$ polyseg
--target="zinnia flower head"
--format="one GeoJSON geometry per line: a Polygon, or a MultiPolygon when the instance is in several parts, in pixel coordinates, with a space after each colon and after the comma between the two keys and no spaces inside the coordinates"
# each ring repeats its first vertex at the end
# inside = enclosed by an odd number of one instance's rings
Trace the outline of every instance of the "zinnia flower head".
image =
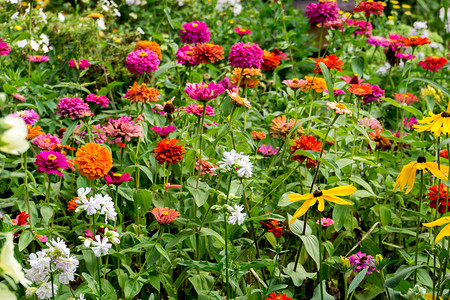
{"type": "Polygon", "coordinates": [[[351,86],[347,88],[348,91],[356,95],[357,96],[363,96],[372,94],[372,87],[370,84],[366,83],[361,83],[363,84],[351,84],[351,86]]]}
{"type": "MultiPolygon", "coordinates": [[[[320,221],[322,227],[326,227],[330,226],[334,224],[334,221],[333,220],[329,218],[324,217],[320,219],[321,223],[320,221]]],[[[319,224],[319,220],[317,220],[316,224],[320,225],[319,224]]]]}
{"type": "Polygon", "coordinates": [[[308,81],[303,79],[299,80],[298,78],[294,78],[291,80],[284,80],[281,82],[290,88],[293,89],[297,89],[305,87],[308,83],[308,81]]]}
{"type": "Polygon", "coordinates": [[[415,54],[414,56],[410,53],[403,53],[399,52],[395,54],[395,57],[397,57],[404,60],[411,60],[416,58],[415,54]]]}
{"type": "Polygon", "coordinates": [[[420,45],[431,44],[431,41],[426,37],[410,36],[412,37],[403,37],[401,40],[402,43],[407,47],[411,46],[412,47],[416,47],[420,45]]]}
{"type": "Polygon", "coordinates": [[[11,50],[12,49],[8,47],[8,43],[4,42],[2,42],[3,40],[4,39],[0,38],[0,55],[7,56],[8,56],[8,55],[11,50]]]}
{"type": "Polygon", "coordinates": [[[180,215],[176,210],[172,209],[168,209],[168,207],[158,207],[151,210],[151,212],[159,224],[163,225],[167,225],[174,221],[180,215]]]}
{"type": "Polygon", "coordinates": [[[280,60],[279,55],[274,52],[272,52],[265,50],[263,52],[263,62],[261,66],[262,69],[266,71],[272,71],[276,69],[280,64],[280,60]]]}
{"type": "Polygon", "coordinates": [[[229,56],[229,62],[231,66],[243,69],[247,68],[252,69],[250,68],[260,69],[263,62],[264,62],[263,57],[263,52],[259,45],[251,43],[235,43],[231,48],[229,56]]]}
{"type": "Polygon", "coordinates": [[[382,15],[383,13],[384,7],[383,2],[371,1],[365,1],[367,2],[362,2],[358,4],[356,8],[353,10],[355,13],[359,12],[363,12],[365,13],[365,17],[369,17],[370,14],[378,15],[382,15]]]}
{"type": "Polygon", "coordinates": [[[251,135],[254,139],[258,140],[262,140],[262,139],[266,138],[266,134],[263,132],[252,131],[251,135]]]}
{"type": "MultiPolygon", "coordinates": [[[[92,137],[94,142],[99,144],[103,144],[106,142],[107,138],[104,132],[104,128],[99,124],[95,124],[97,125],[92,125],[91,134],[92,132],[92,137]]],[[[73,134],[77,137],[83,141],[84,141],[86,136],[88,133],[86,129],[80,131],[81,124],[80,124],[75,127],[73,134]]],[[[75,140],[76,143],[79,144],[79,140],[75,140]]],[[[80,122],[83,123],[83,122],[84,121],[80,122]]]]}
{"type": "Polygon", "coordinates": [[[384,151],[389,150],[392,146],[392,141],[388,138],[384,137],[382,134],[384,131],[384,129],[373,130],[369,135],[369,138],[376,143],[376,145],[375,149],[372,149],[372,148],[368,142],[368,148],[372,150],[377,150],[379,149],[384,151]]]}
{"type": "Polygon", "coordinates": [[[143,136],[142,132],[142,128],[140,124],[133,121],[131,117],[127,116],[120,118],[116,120],[112,119],[109,120],[107,126],[103,127],[103,131],[108,138],[114,138],[107,142],[110,144],[127,142],[131,141],[131,137],[141,137],[143,136]]]}
{"type": "Polygon", "coordinates": [[[436,210],[438,203],[439,205],[438,209],[439,213],[444,214],[447,210],[447,199],[448,187],[445,186],[441,183],[440,187],[438,189],[438,185],[434,185],[428,189],[429,193],[427,195],[430,201],[429,205],[431,209],[432,208],[436,210]]]}
{"type": "Polygon", "coordinates": [[[361,84],[364,80],[365,79],[360,79],[358,78],[358,74],[354,74],[354,76],[352,77],[347,76],[349,75],[343,75],[345,76],[338,78],[349,84],[361,84]]]}
{"type": "Polygon", "coordinates": [[[234,28],[233,30],[237,33],[242,36],[243,35],[251,34],[251,31],[247,29],[243,28],[234,28]]]}
{"type": "Polygon", "coordinates": [[[243,69],[243,70],[243,72],[241,68],[236,68],[232,70],[233,75],[232,77],[233,83],[236,87],[239,81],[239,87],[244,87],[251,88],[255,87],[259,82],[259,80],[255,79],[256,76],[261,77],[262,75],[260,69],[243,69]],[[240,78],[242,74],[242,79],[240,79],[240,78]]]}
{"type": "Polygon", "coordinates": [[[140,85],[136,82],[135,81],[132,87],[131,85],[124,97],[125,98],[129,99],[132,103],[140,102],[144,103],[153,102],[157,102],[160,93],[158,89],[154,88],[148,88],[146,84],[144,82],[140,85]]]}
{"type": "Polygon", "coordinates": [[[226,90],[227,93],[230,97],[233,105],[240,107],[244,106],[248,108],[251,108],[251,105],[247,98],[243,98],[238,95],[238,94],[234,92],[230,92],[229,90],[226,90]]]}
{"type": "Polygon", "coordinates": [[[160,62],[156,53],[150,50],[144,48],[139,50],[134,51],[128,54],[126,61],[126,67],[129,72],[139,74],[149,73],[158,69],[160,62]]]}
{"type": "MultiPolygon", "coordinates": [[[[307,135],[303,135],[293,140],[293,145],[290,146],[291,150],[288,153],[293,154],[298,150],[308,150],[313,151],[320,152],[322,148],[322,142],[314,136],[307,135]]],[[[295,154],[290,160],[295,160],[301,163],[306,160],[306,168],[314,168],[317,164],[317,160],[312,159],[307,157],[303,155],[295,154]]]]}
{"type": "Polygon", "coordinates": [[[381,123],[377,120],[373,118],[369,118],[365,117],[364,118],[359,120],[359,124],[365,129],[375,130],[379,130],[382,129],[381,123]]]}
{"type": "Polygon", "coordinates": [[[199,175],[204,175],[215,176],[218,174],[214,173],[214,172],[217,167],[217,166],[207,161],[202,159],[200,164],[198,157],[196,160],[195,170],[201,170],[199,171],[199,175]]]}
{"type": "Polygon", "coordinates": [[[157,127],[156,126],[149,128],[153,131],[158,135],[162,137],[167,137],[170,133],[174,132],[177,128],[176,126],[168,125],[169,126],[157,127]]]}
{"type": "Polygon", "coordinates": [[[383,47],[383,48],[388,46],[389,45],[389,41],[385,38],[380,36],[372,36],[367,39],[367,43],[368,43],[373,46],[379,46],[383,47]]]}
{"type": "Polygon", "coordinates": [[[123,174],[118,173],[114,173],[108,174],[104,177],[105,180],[107,185],[113,184],[118,185],[125,182],[131,181],[133,180],[128,172],[127,172],[123,174]]]}
{"type": "Polygon", "coordinates": [[[155,152],[155,157],[159,164],[162,164],[166,162],[169,164],[175,164],[181,161],[184,157],[185,149],[182,145],[176,145],[179,141],[176,139],[170,139],[166,138],[168,139],[164,139],[157,143],[157,147],[152,151],[155,152]]]}
{"type": "Polygon", "coordinates": [[[258,153],[259,153],[267,157],[276,155],[278,152],[279,148],[277,147],[274,148],[272,145],[268,145],[262,144],[258,149],[258,153]]]}
{"type": "Polygon", "coordinates": [[[319,77],[315,77],[305,76],[305,81],[306,79],[307,83],[305,87],[303,87],[301,91],[313,90],[317,92],[318,93],[323,93],[327,88],[325,79],[319,77]]]}
{"type": "MultiPolygon", "coordinates": [[[[186,107],[186,112],[192,114],[197,115],[195,116],[201,117],[202,115],[203,109],[203,105],[195,104],[191,104],[186,107]]],[[[206,115],[211,116],[215,116],[214,110],[211,106],[207,105],[206,104],[205,117],[206,115]]]]}
{"type": "Polygon", "coordinates": [[[209,63],[213,63],[220,60],[224,59],[224,53],[223,48],[219,45],[215,45],[213,44],[215,43],[212,42],[208,43],[204,43],[202,44],[198,43],[194,48],[194,58],[196,62],[208,64],[209,63]]]}
{"type": "Polygon", "coordinates": [[[194,21],[190,23],[186,23],[182,25],[183,29],[180,30],[180,36],[182,43],[189,44],[204,43],[209,42],[211,34],[205,22],[201,21],[194,21]]]}
{"type": "Polygon", "coordinates": [[[51,174],[55,174],[61,177],[64,175],[57,169],[68,169],[68,162],[66,157],[60,153],[51,150],[49,151],[40,151],[37,155],[34,163],[36,166],[39,173],[45,173],[49,175],[51,174]]]}
{"type": "MultiPolygon", "coordinates": [[[[300,120],[297,120],[293,119],[287,120],[287,119],[286,115],[282,115],[272,120],[272,125],[270,129],[270,135],[274,138],[286,138],[289,134],[291,130],[300,120]]],[[[302,126],[300,125],[297,129],[297,134],[303,134],[304,130],[302,126]]],[[[295,132],[294,135],[295,137],[295,132]]]]}
{"type": "Polygon", "coordinates": [[[359,28],[353,33],[367,36],[371,36],[372,32],[372,24],[363,20],[355,21],[357,20],[348,19],[344,22],[351,27],[354,27],[359,28]]]}
{"type": "Polygon", "coordinates": [[[362,99],[363,101],[363,105],[365,105],[372,102],[380,102],[384,100],[380,99],[385,97],[385,91],[381,89],[378,85],[371,85],[372,91],[372,93],[367,95],[364,95],[362,99]]]}
{"type": "Polygon", "coordinates": [[[28,225],[27,220],[29,216],[29,214],[25,211],[22,212],[15,217],[17,218],[11,219],[11,222],[12,226],[17,226],[28,225]]]}
{"type": "Polygon", "coordinates": [[[447,63],[448,62],[446,58],[444,57],[438,57],[435,56],[431,57],[427,57],[426,56],[425,61],[421,61],[417,64],[422,67],[426,70],[437,72],[438,72],[438,70],[444,67],[447,63]]]}
{"type": "Polygon", "coordinates": [[[56,109],[56,113],[62,117],[69,117],[73,120],[78,117],[84,117],[92,115],[89,106],[83,99],[77,98],[64,97],[59,101],[56,109]]]}
{"type": "Polygon", "coordinates": [[[321,57],[317,58],[315,61],[315,66],[314,64],[315,70],[312,72],[317,73],[322,73],[322,71],[319,65],[320,62],[324,63],[329,69],[336,69],[336,70],[341,72],[344,64],[342,60],[337,56],[333,54],[334,55],[326,55],[325,58],[321,57]]]}
{"type": "Polygon", "coordinates": [[[337,21],[339,14],[339,9],[336,2],[331,1],[320,1],[316,3],[309,3],[306,8],[306,15],[309,20],[309,24],[315,25],[330,22],[337,21]]]}
{"type": "Polygon", "coordinates": [[[43,150],[52,150],[53,146],[61,143],[60,139],[55,135],[47,134],[43,134],[39,135],[31,141],[31,142],[39,148],[43,150]]]}
{"type": "MultiPolygon", "coordinates": [[[[259,221],[259,222],[268,232],[272,232],[276,238],[280,238],[282,236],[283,232],[283,224],[279,222],[281,221],[270,219],[266,221],[259,221]]],[[[276,299],[282,299],[284,298],[276,297],[278,298],[273,298],[276,299]]],[[[269,214],[270,214],[270,212],[266,213],[269,214]]],[[[269,299],[273,299],[271,298],[266,298],[269,299]]]]}
{"type": "Polygon", "coordinates": [[[81,70],[85,70],[87,68],[91,65],[88,61],[84,59],[80,60],[76,61],[78,60],[71,59],[68,63],[71,68],[76,68],[81,70]]]}
{"type": "Polygon", "coordinates": [[[223,86],[216,84],[215,84],[213,80],[210,84],[205,84],[203,81],[201,84],[195,83],[187,83],[184,91],[186,92],[189,97],[195,100],[206,102],[216,98],[222,93],[224,92],[224,90],[223,86]]]}
{"type": "Polygon", "coordinates": [[[27,110],[17,111],[12,114],[10,114],[10,116],[19,117],[23,119],[27,125],[33,125],[39,119],[39,115],[32,109],[31,110],[27,110]]]}
{"type": "Polygon", "coordinates": [[[27,133],[26,139],[29,140],[33,139],[38,136],[43,134],[45,133],[40,130],[42,130],[41,126],[38,126],[34,127],[31,125],[26,125],[28,130],[28,135],[27,133]]]}
{"type": "Polygon", "coordinates": [[[93,102],[104,107],[108,107],[109,101],[109,99],[105,96],[102,95],[98,96],[94,94],[90,94],[86,97],[86,101],[91,102],[93,102]]]}
{"type": "Polygon", "coordinates": [[[373,256],[365,254],[360,251],[358,253],[354,254],[348,258],[350,262],[351,266],[356,266],[354,270],[356,272],[358,272],[363,269],[368,269],[367,274],[371,274],[373,270],[374,271],[380,272],[374,267],[375,262],[375,258],[373,256]]]}
{"type": "Polygon", "coordinates": [[[348,115],[352,116],[352,111],[345,105],[341,103],[335,101],[333,102],[327,102],[327,110],[331,109],[335,110],[336,113],[341,114],[350,114],[348,115]]]}
{"type": "Polygon", "coordinates": [[[415,124],[419,124],[417,119],[413,117],[411,117],[408,121],[406,117],[404,117],[404,119],[403,123],[405,127],[411,129],[409,130],[413,130],[415,124]]]}
{"type": "Polygon", "coordinates": [[[149,41],[143,40],[145,41],[138,41],[135,46],[134,51],[142,49],[147,49],[154,52],[156,54],[157,54],[159,60],[163,59],[162,58],[162,55],[161,50],[159,44],[153,41],[149,41]]]}
{"type": "Polygon", "coordinates": [[[305,201],[297,211],[293,215],[289,224],[293,224],[295,220],[302,216],[313,206],[318,202],[318,210],[322,212],[325,207],[325,201],[335,203],[341,205],[354,205],[349,202],[338,197],[339,196],[347,196],[353,194],[357,190],[354,186],[350,185],[336,187],[328,190],[317,190],[312,193],[304,194],[306,195],[293,194],[289,194],[288,196],[290,200],[282,200],[286,202],[305,201]]]}
{"type": "Polygon", "coordinates": [[[179,48],[176,55],[177,57],[176,59],[180,64],[189,66],[190,65],[194,66],[200,64],[200,62],[199,62],[194,54],[195,46],[187,45],[186,45],[179,48]]]}
{"type": "Polygon", "coordinates": [[[405,103],[408,105],[409,105],[415,102],[419,102],[418,101],[417,97],[410,93],[395,93],[392,95],[397,102],[401,103],[405,103]]]}
{"type": "Polygon", "coordinates": [[[87,143],[79,148],[76,153],[76,157],[74,162],[80,174],[84,176],[88,179],[98,179],[103,177],[108,174],[108,173],[112,167],[112,157],[111,153],[106,146],[102,146],[96,143],[87,143]]]}
{"type": "Polygon", "coordinates": [[[48,62],[49,61],[49,57],[45,55],[32,55],[34,56],[29,55],[27,59],[27,61],[38,63],[44,62],[48,62]]]}
{"type": "Polygon", "coordinates": [[[25,102],[26,100],[25,96],[22,95],[18,93],[13,93],[12,96],[16,99],[20,101],[21,101],[25,102]]]}

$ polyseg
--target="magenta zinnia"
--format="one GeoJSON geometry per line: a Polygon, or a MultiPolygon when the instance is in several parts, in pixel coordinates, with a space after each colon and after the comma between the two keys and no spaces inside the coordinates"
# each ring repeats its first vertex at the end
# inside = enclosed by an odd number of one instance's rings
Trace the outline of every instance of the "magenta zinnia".
{"type": "MultiPolygon", "coordinates": [[[[186,107],[186,112],[192,114],[197,115],[195,116],[201,117],[202,115],[203,109],[203,105],[195,104],[191,104],[186,107]]],[[[206,105],[205,115],[211,116],[215,116],[215,114],[214,110],[210,105],[206,105]]]]}
{"type": "Polygon", "coordinates": [[[180,30],[180,36],[182,43],[188,44],[192,44],[209,42],[211,33],[208,29],[208,27],[205,22],[201,21],[192,21],[194,22],[182,24],[183,29],[180,30]]]}
{"type": "Polygon", "coordinates": [[[332,1],[320,1],[317,3],[309,3],[306,8],[306,15],[309,19],[309,24],[313,25],[336,21],[339,15],[339,10],[336,3],[332,1]]]}
{"type": "Polygon", "coordinates": [[[196,47],[190,45],[186,45],[179,48],[176,55],[177,56],[176,60],[177,60],[179,64],[185,65],[190,66],[188,65],[192,65],[194,66],[200,64],[200,63],[197,59],[194,52],[196,47]]]}
{"type": "Polygon", "coordinates": [[[104,107],[108,107],[109,101],[109,99],[105,96],[102,95],[98,96],[94,94],[90,94],[86,97],[86,101],[90,102],[94,102],[95,103],[103,106],[104,107]]]}
{"type": "Polygon", "coordinates": [[[187,85],[184,91],[186,92],[189,97],[195,100],[206,102],[216,98],[225,91],[225,90],[222,85],[215,84],[213,80],[209,85],[202,82],[202,84],[194,83],[187,83],[187,85]]]}
{"type": "Polygon", "coordinates": [[[45,55],[32,55],[34,56],[29,55],[27,59],[29,61],[39,63],[43,62],[47,62],[49,61],[49,57],[45,55]]]}
{"type": "Polygon", "coordinates": [[[128,54],[126,61],[126,67],[131,73],[135,73],[140,74],[149,73],[158,69],[160,62],[156,53],[150,50],[146,49],[139,49],[128,54]]]}
{"type": "Polygon", "coordinates": [[[63,117],[69,117],[73,120],[78,117],[82,117],[91,116],[92,114],[87,103],[83,100],[79,98],[72,98],[66,97],[61,99],[58,103],[56,110],[57,114],[63,117]]]}
{"type": "Polygon", "coordinates": [[[8,56],[8,55],[11,50],[11,48],[9,48],[7,43],[6,42],[2,42],[2,40],[4,39],[0,38],[0,55],[8,56]]]}
{"type": "Polygon", "coordinates": [[[78,68],[76,69],[84,70],[91,65],[88,61],[84,59],[80,60],[76,61],[78,60],[71,59],[68,63],[71,68],[78,68]]]}
{"type": "Polygon", "coordinates": [[[176,126],[168,125],[169,126],[157,127],[155,126],[151,128],[150,129],[156,133],[158,135],[162,137],[166,137],[171,133],[175,131],[177,127],[176,126]]]}
{"type": "Polygon", "coordinates": [[[68,169],[68,162],[66,157],[60,153],[55,151],[42,151],[37,154],[36,159],[34,163],[37,167],[39,173],[53,174],[57,174],[57,175],[62,177],[63,175],[58,169],[68,169]]]}
{"type": "Polygon", "coordinates": [[[19,117],[23,119],[27,125],[33,125],[39,119],[39,115],[33,110],[24,110],[20,111],[17,111],[12,114],[11,115],[15,117],[19,117]]]}
{"type": "Polygon", "coordinates": [[[250,69],[254,68],[256,69],[260,69],[263,62],[264,62],[263,55],[263,50],[257,44],[249,43],[235,43],[231,48],[229,56],[229,61],[230,65],[234,67],[243,69],[247,68],[250,69]]]}
{"type": "Polygon", "coordinates": [[[105,180],[107,185],[113,184],[117,185],[128,181],[132,181],[133,180],[128,172],[127,172],[123,174],[118,173],[114,173],[108,174],[104,177],[105,180]]]}

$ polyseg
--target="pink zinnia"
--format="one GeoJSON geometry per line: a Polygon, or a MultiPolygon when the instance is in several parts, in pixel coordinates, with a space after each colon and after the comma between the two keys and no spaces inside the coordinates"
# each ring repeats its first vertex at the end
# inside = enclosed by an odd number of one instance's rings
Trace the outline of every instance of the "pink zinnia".
{"type": "Polygon", "coordinates": [[[263,56],[263,50],[257,44],[249,43],[235,43],[231,48],[229,56],[229,61],[230,65],[234,67],[243,69],[247,68],[252,69],[250,68],[260,69],[261,65],[264,61],[263,56]]]}
{"type": "Polygon", "coordinates": [[[33,125],[39,119],[39,115],[33,110],[23,110],[21,111],[17,111],[10,115],[15,117],[19,117],[23,119],[27,125],[33,125]]]}
{"type": "Polygon", "coordinates": [[[306,8],[306,15],[309,19],[309,24],[313,24],[313,25],[326,23],[328,22],[332,22],[338,19],[339,13],[339,9],[336,3],[332,1],[320,1],[317,3],[309,3],[306,8]]]}
{"type": "Polygon", "coordinates": [[[2,40],[4,39],[0,38],[0,55],[8,56],[8,55],[11,50],[11,48],[9,48],[7,43],[6,42],[2,42],[2,40]]]}
{"type": "Polygon", "coordinates": [[[381,89],[378,85],[371,85],[372,89],[372,93],[368,95],[364,95],[362,100],[364,105],[369,103],[372,102],[379,102],[383,101],[381,98],[385,97],[385,91],[381,89]]]}
{"type": "Polygon", "coordinates": [[[233,30],[237,33],[242,36],[243,35],[251,34],[251,31],[247,29],[243,28],[234,28],[233,30]]]}
{"type": "Polygon", "coordinates": [[[128,54],[126,61],[126,67],[129,72],[139,74],[149,73],[158,69],[160,62],[156,53],[150,50],[146,49],[139,49],[128,54]]]}
{"type": "Polygon", "coordinates": [[[265,156],[271,156],[276,155],[279,149],[278,147],[275,148],[274,149],[272,145],[264,145],[266,144],[262,145],[258,148],[258,153],[259,153],[265,156]]]}
{"type": "Polygon", "coordinates": [[[49,237],[45,235],[35,234],[35,238],[37,238],[40,242],[45,243],[47,242],[48,238],[49,237]]]}
{"type": "Polygon", "coordinates": [[[385,38],[380,36],[373,36],[367,39],[367,43],[368,43],[373,46],[377,46],[386,47],[389,45],[389,41],[385,38]]]}
{"type": "Polygon", "coordinates": [[[168,189],[175,188],[181,189],[182,187],[183,186],[169,183],[165,183],[164,187],[167,193],[168,189]]]}
{"type": "Polygon", "coordinates": [[[299,80],[298,78],[295,78],[291,80],[284,80],[281,82],[290,88],[293,89],[297,89],[305,87],[308,83],[308,81],[303,79],[299,80]]]}
{"type": "Polygon", "coordinates": [[[403,121],[404,126],[410,129],[411,130],[413,130],[414,127],[412,127],[416,124],[419,124],[416,118],[412,117],[411,117],[408,121],[406,117],[404,117],[404,123],[403,121]]]}
{"type": "MultiPolygon", "coordinates": [[[[106,135],[104,134],[103,127],[102,128],[100,124],[95,124],[97,125],[92,125],[92,130],[93,139],[94,143],[102,144],[106,144],[105,143],[107,139],[106,135]]],[[[73,134],[80,139],[84,141],[87,134],[87,130],[80,131],[79,129],[81,126],[81,124],[75,127],[73,134]]],[[[78,145],[80,143],[79,140],[75,139],[75,141],[78,145]]],[[[83,121],[80,122],[83,123],[83,121]]]]}
{"type": "Polygon", "coordinates": [[[176,210],[172,209],[169,210],[167,207],[161,208],[163,207],[158,207],[151,210],[151,212],[155,217],[158,223],[162,225],[166,225],[171,223],[172,222],[180,215],[176,210]]]}
{"type": "Polygon", "coordinates": [[[413,54],[407,53],[399,53],[401,52],[397,53],[396,52],[395,57],[396,57],[406,60],[411,60],[416,58],[416,56],[411,55],[413,54]]]}
{"type": "Polygon", "coordinates": [[[139,123],[135,124],[131,117],[126,116],[120,118],[116,120],[110,119],[107,125],[103,129],[104,133],[106,134],[108,138],[114,138],[108,142],[108,144],[129,142],[132,137],[143,137],[142,131],[142,127],[139,123]]]}
{"type": "MultiPolygon", "coordinates": [[[[199,117],[203,116],[202,115],[203,109],[203,105],[193,104],[186,106],[186,112],[189,113],[193,114],[199,117]]],[[[211,116],[215,116],[214,110],[211,106],[207,105],[206,106],[205,115],[211,116]]]]}
{"type": "Polygon", "coordinates": [[[222,85],[215,84],[213,80],[209,85],[202,82],[202,84],[194,83],[195,84],[189,83],[187,83],[184,91],[186,92],[189,97],[195,100],[206,102],[216,98],[225,91],[225,90],[222,85]]]}
{"type": "MultiPolygon", "coordinates": [[[[332,219],[323,217],[322,219],[321,217],[321,223],[322,227],[327,227],[334,224],[334,221],[332,219]]],[[[316,224],[319,225],[319,220],[318,221],[317,219],[316,224]]]]}
{"type": "Polygon", "coordinates": [[[190,66],[188,65],[196,66],[194,65],[199,65],[199,62],[194,54],[194,52],[195,46],[187,45],[186,45],[179,48],[176,55],[176,59],[179,64],[190,66]]]}
{"type": "Polygon", "coordinates": [[[68,63],[71,68],[77,68],[83,70],[84,70],[91,65],[88,61],[84,59],[76,61],[77,60],[71,59],[68,63]]]}
{"type": "Polygon", "coordinates": [[[356,74],[352,77],[347,76],[349,75],[343,75],[345,76],[338,78],[349,84],[360,84],[365,80],[363,79],[359,79],[357,75],[356,74]]]}
{"type": "Polygon", "coordinates": [[[60,139],[55,135],[52,135],[48,133],[49,134],[43,134],[39,135],[32,140],[32,143],[42,150],[52,150],[53,145],[60,145],[61,143],[60,139]]]}
{"type": "Polygon", "coordinates": [[[109,101],[109,99],[105,96],[102,95],[98,96],[94,94],[90,94],[86,97],[86,101],[90,102],[94,102],[95,103],[103,106],[104,107],[108,107],[109,101]]]}
{"type": "Polygon", "coordinates": [[[360,250],[358,253],[352,255],[352,256],[348,257],[351,266],[356,266],[354,270],[356,272],[358,272],[363,269],[368,269],[367,274],[371,274],[373,270],[374,271],[380,272],[374,267],[374,265],[375,258],[374,257],[370,255],[366,255],[366,253],[362,253],[360,250]]]}
{"type": "Polygon", "coordinates": [[[114,173],[108,174],[104,177],[105,180],[107,185],[113,184],[118,185],[125,182],[133,180],[128,172],[127,172],[123,174],[118,173],[114,173]]]}
{"type": "Polygon", "coordinates": [[[377,120],[373,118],[369,118],[365,117],[364,118],[359,120],[359,123],[363,128],[373,130],[381,130],[382,128],[381,123],[377,120]]]}
{"type": "Polygon", "coordinates": [[[214,172],[217,167],[217,166],[207,161],[202,159],[200,164],[200,160],[197,158],[196,157],[196,162],[195,169],[198,170],[199,170],[199,175],[204,175],[215,176],[218,174],[214,173],[214,172]]]}
{"type": "Polygon", "coordinates": [[[186,44],[190,44],[203,43],[209,42],[211,33],[208,29],[208,27],[205,22],[201,21],[192,21],[194,22],[182,24],[183,29],[180,30],[180,36],[182,43],[186,44]]]}
{"type": "Polygon", "coordinates": [[[358,27],[358,29],[353,33],[357,34],[369,36],[371,36],[372,32],[372,24],[367,22],[363,20],[358,21],[352,20],[346,20],[345,23],[352,27],[358,27]]]}
{"type": "Polygon", "coordinates": [[[37,167],[37,171],[40,173],[45,173],[49,175],[52,174],[56,174],[61,177],[64,175],[57,169],[68,169],[68,162],[66,157],[60,153],[55,151],[42,151],[37,154],[36,159],[34,163],[37,167]]]}
{"type": "Polygon", "coordinates": [[[18,100],[25,102],[26,100],[26,98],[22,95],[18,93],[13,93],[12,96],[18,100]]]}
{"type": "Polygon", "coordinates": [[[82,117],[91,116],[92,114],[89,107],[87,103],[83,100],[79,98],[74,98],[64,97],[59,101],[56,109],[56,113],[62,117],[69,117],[73,120],[78,117],[82,117]]]}
{"type": "Polygon", "coordinates": [[[27,59],[28,61],[38,63],[44,62],[48,62],[49,61],[49,57],[45,55],[32,55],[34,56],[29,55],[27,59]]]}
{"type": "Polygon", "coordinates": [[[156,133],[158,135],[162,137],[166,137],[171,133],[175,131],[177,127],[176,126],[168,125],[169,126],[157,127],[155,126],[151,128],[150,129],[156,133]]]}

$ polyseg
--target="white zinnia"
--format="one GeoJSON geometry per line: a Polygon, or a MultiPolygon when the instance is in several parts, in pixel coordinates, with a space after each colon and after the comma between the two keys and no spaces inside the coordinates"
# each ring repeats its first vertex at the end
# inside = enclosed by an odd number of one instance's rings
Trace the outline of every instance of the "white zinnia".
{"type": "Polygon", "coordinates": [[[6,131],[0,130],[0,151],[2,151],[11,154],[18,155],[27,151],[30,145],[26,138],[28,134],[28,130],[25,122],[22,118],[18,117],[11,116],[7,116],[3,119],[0,119],[0,128],[6,131]]]}

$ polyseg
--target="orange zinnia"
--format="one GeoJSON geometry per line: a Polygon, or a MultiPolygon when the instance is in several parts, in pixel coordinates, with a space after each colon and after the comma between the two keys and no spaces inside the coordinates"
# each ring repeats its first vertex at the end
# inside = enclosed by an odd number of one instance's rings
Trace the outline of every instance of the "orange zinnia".
{"type": "Polygon", "coordinates": [[[136,81],[127,91],[126,95],[123,97],[129,99],[132,103],[139,102],[145,103],[152,102],[158,102],[159,90],[154,88],[148,88],[146,84],[144,83],[140,86],[136,81]]]}
{"type": "Polygon", "coordinates": [[[347,88],[348,91],[358,96],[363,96],[372,94],[372,89],[371,85],[366,83],[361,83],[363,84],[351,84],[351,86],[347,88]]]}
{"type": "Polygon", "coordinates": [[[76,157],[74,162],[80,174],[84,176],[89,179],[96,179],[104,177],[109,172],[112,167],[112,157],[111,153],[106,146],[102,146],[96,143],[87,143],[79,148],[76,153],[76,157]]]}
{"type": "Polygon", "coordinates": [[[158,57],[160,61],[162,59],[162,55],[161,50],[159,44],[153,41],[149,41],[143,40],[145,41],[138,41],[136,45],[135,46],[134,51],[142,49],[147,49],[154,52],[158,57]]]}
{"type": "MultiPolygon", "coordinates": [[[[282,115],[272,120],[272,125],[270,128],[270,135],[274,138],[280,138],[280,137],[284,138],[289,135],[289,134],[291,130],[300,120],[290,119],[288,122],[286,115],[282,115]]],[[[305,131],[304,130],[301,124],[297,129],[297,134],[301,134],[305,131]]]]}
{"type": "Polygon", "coordinates": [[[78,203],[76,202],[78,199],[78,197],[76,197],[68,202],[68,206],[67,211],[71,211],[75,210],[78,206],[78,203]]]}
{"type": "MultiPolygon", "coordinates": [[[[318,139],[313,136],[303,135],[293,140],[293,145],[289,147],[292,149],[288,153],[293,154],[298,150],[308,150],[313,151],[320,152],[322,148],[322,142],[318,139]]],[[[290,159],[300,162],[306,161],[306,168],[314,168],[317,164],[317,160],[312,159],[305,156],[297,154],[290,159]]]]}
{"type": "Polygon", "coordinates": [[[316,73],[320,73],[322,72],[319,65],[320,62],[324,63],[329,69],[335,69],[342,72],[342,68],[344,64],[342,60],[337,56],[333,54],[334,55],[326,55],[325,58],[320,57],[315,60],[315,66],[314,64],[315,70],[312,72],[316,73]]]}
{"type": "Polygon", "coordinates": [[[275,69],[280,65],[280,61],[279,57],[276,53],[264,50],[263,53],[263,63],[261,66],[262,69],[266,71],[271,71],[275,69]]]}
{"type": "Polygon", "coordinates": [[[40,126],[32,127],[32,125],[27,125],[28,133],[26,139],[29,140],[30,140],[40,135],[44,134],[44,132],[41,132],[42,128],[40,126]]]}
{"type": "Polygon", "coordinates": [[[408,47],[409,46],[414,47],[420,45],[431,44],[431,42],[427,37],[421,38],[423,37],[414,36],[410,36],[412,37],[402,37],[404,38],[400,40],[404,45],[408,47]]]}
{"type": "Polygon", "coordinates": [[[265,138],[266,138],[266,134],[264,132],[260,132],[254,131],[251,134],[251,135],[254,139],[261,140],[265,138]]]}
{"type": "Polygon", "coordinates": [[[256,86],[259,82],[259,80],[251,77],[253,76],[257,76],[261,77],[262,75],[260,69],[256,69],[252,68],[252,69],[245,68],[243,72],[241,68],[236,68],[232,71],[233,75],[232,77],[231,77],[233,81],[233,84],[237,84],[238,81],[239,83],[239,79],[242,72],[243,78],[240,82],[240,87],[244,87],[247,86],[248,88],[252,88],[256,86]]]}
{"type": "Polygon", "coordinates": [[[327,91],[326,83],[324,79],[319,77],[315,77],[305,76],[305,80],[308,82],[307,85],[301,90],[304,91],[311,90],[311,89],[316,91],[318,93],[323,93],[326,89],[327,91]]]}
{"type": "Polygon", "coordinates": [[[204,64],[211,63],[224,59],[224,52],[222,47],[211,42],[212,43],[202,43],[204,44],[197,43],[197,44],[194,49],[194,56],[196,61],[200,63],[206,63],[204,64]]]}
{"type": "Polygon", "coordinates": [[[181,161],[184,157],[185,149],[182,145],[177,145],[179,139],[172,139],[166,138],[168,139],[164,139],[157,143],[157,147],[152,151],[156,153],[154,156],[160,165],[166,162],[169,164],[175,164],[181,161]]]}

